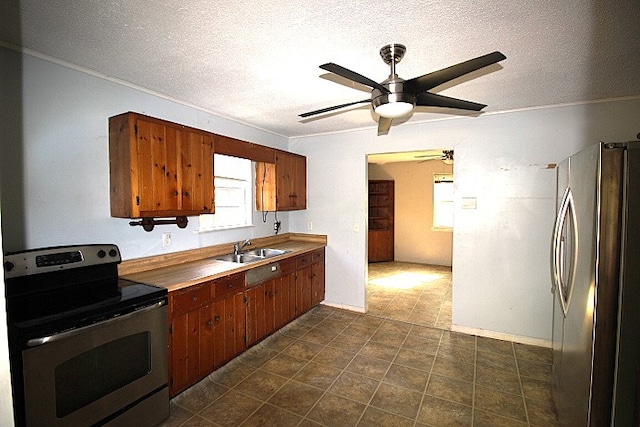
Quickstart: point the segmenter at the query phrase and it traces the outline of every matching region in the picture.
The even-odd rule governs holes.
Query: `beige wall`
[[[433,213],[433,173],[453,173],[453,165],[446,165],[439,160],[432,160],[421,162],[401,162],[381,164],[368,164],[368,179],[394,180],[395,193],[395,261],[452,266],[452,232],[438,231],[432,231]]]

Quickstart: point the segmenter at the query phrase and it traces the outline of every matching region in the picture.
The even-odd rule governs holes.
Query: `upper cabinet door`
[[[185,132],[180,144],[181,150],[181,180],[182,196],[180,202],[182,203],[181,210],[186,211],[214,212],[214,190],[213,185],[214,181],[213,156],[214,152],[212,135],[208,135],[191,132]]]
[[[276,200],[277,210],[299,210],[306,209],[306,158],[300,155],[284,152],[276,152]]]
[[[278,211],[301,210],[306,209],[306,157],[296,154],[276,150],[275,164],[262,162],[257,163],[256,170],[256,206],[258,211]]]
[[[178,174],[177,155],[180,136],[176,130],[160,124],[138,119],[135,123],[134,131],[135,135],[136,155],[132,168],[137,167],[137,178],[136,207],[140,212],[173,211],[179,210]]]
[[[111,216],[130,218],[197,215],[214,212],[213,155],[213,136],[205,132],[133,113],[128,113],[110,118]]]

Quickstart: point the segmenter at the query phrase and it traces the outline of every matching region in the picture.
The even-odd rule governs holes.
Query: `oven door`
[[[107,423],[117,425],[122,423],[113,422],[128,412],[143,412],[135,415],[136,425],[153,425],[169,415],[167,355],[167,308],[164,301],[131,313],[82,328],[54,335],[30,340],[22,354],[24,366],[24,391],[27,426],[84,426]],[[123,418],[130,419],[131,413]]]

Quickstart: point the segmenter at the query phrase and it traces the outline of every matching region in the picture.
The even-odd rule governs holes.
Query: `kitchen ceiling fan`
[[[320,68],[350,80],[372,88],[370,98],[308,112],[298,115],[304,118],[358,104],[370,102],[375,112],[380,116],[378,128],[378,135],[388,133],[393,119],[407,115],[412,112],[415,106],[441,107],[475,111],[481,111],[486,105],[445,96],[429,92],[433,88],[456,78],[506,59],[505,55],[497,51],[449,67],[407,80],[400,78],[396,73],[396,64],[400,62],[406,51],[406,47],[401,44],[390,44],[380,48],[380,54],[384,62],[390,66],[391,72],[387,79],[378,83],[362,75],[334,63],[322,64]]]

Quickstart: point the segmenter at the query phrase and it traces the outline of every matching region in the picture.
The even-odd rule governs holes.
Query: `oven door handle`
[[[103,322],[96,323],[68,331],[57,333],[44,337],[29,339],[26,344],[27,347],[36,347],[38,346],[74,336],[85,332],[96,327],[101,326],[105,323],[113,320],[126,319],[135,315],[153,310],[167,304],[164,300],[153,304],[124,315],[114,317]]]

